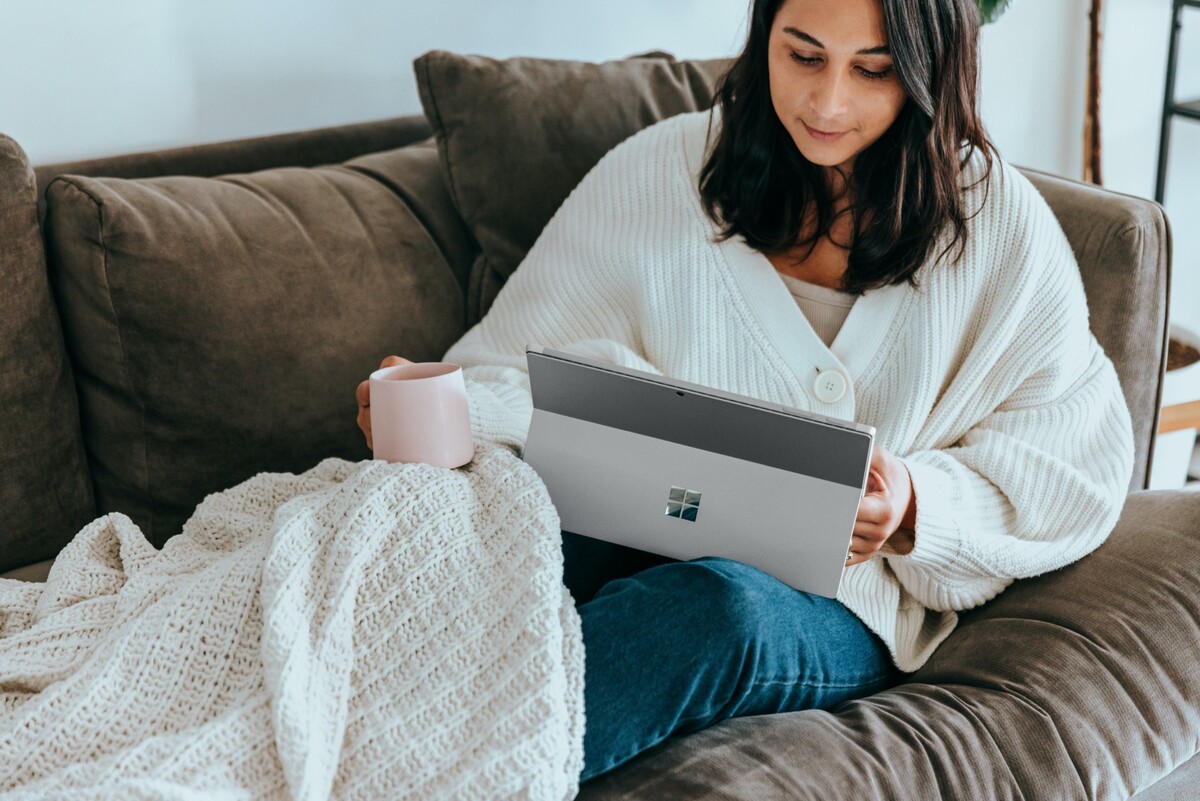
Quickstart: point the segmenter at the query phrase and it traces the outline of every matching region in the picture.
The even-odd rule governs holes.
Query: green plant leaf
[[[982,23],[987,24],[996,21],[1001,16],[1011,3],[1011,0],[978,0],[982,18]]]

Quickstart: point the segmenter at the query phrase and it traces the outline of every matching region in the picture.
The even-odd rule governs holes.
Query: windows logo
[[[698,515],[701,493],[684,488],[671,486],[665,515],[689,521],[696,521]]]

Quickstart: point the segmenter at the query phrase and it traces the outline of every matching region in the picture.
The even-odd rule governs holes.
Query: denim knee
[[[696,649],[716,649],[738,667],[742,678],[750,681],[786,674],[818,684],[828,681],[824,674],[834,672],[851,685],[884,684],[892,678],[892,668],[885,645],[836,600],[799,591],[761,570],[740,562],[719,557],[705,558],[659,566],[643,572],[639,578],[657,591],[663,605],[670,604],[677,625],[675,637],[687,641]]]
[[[763,571],[732,560],[708,557],[656,566],[606,584],[591,601],[580,607],[586,650],[585,701],[588,719],[585,735],[585,778],[603,772],[671,735],[692,732],[733,716],[829,707],[873,689],[888,652],[840,602],[797,591]]]
[[[705,557],[700,559],[657,566],[643,572],[638,578],[672,597],[686,600],[689,621],[681,621],[698,639],[711,640],[713,633],[719,633],[720,639],[726,642],[740,643],[751,648],[763,638],[764,615],[769,614],[761,586],[764,581],[775,582],[774,578],[757,569],[736,561],[718,557]]]

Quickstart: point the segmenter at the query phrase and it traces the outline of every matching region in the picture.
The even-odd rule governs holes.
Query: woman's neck
[[[835,218],[830,230],[815,243],[798,244],[778,254],[768,254],[767,258],[779,273],[807,282],[834,289],[842,289],[844,276],[848,266],[853,215],[843,213],[850,205],[851,199],[843,189],[841,197],[834,195],[834,210]],[[801,233],[800,242],[806,242],[813,235],[816,223],[814,213],[810,210]]]
[[[848,190],[852,173],[852,161],[845,164],[832,167],[825,167],[824,172],[826,185],[835,208],[839,208],[849,203]]]
[[[843,279],[848,266],[848,250],[823,237],[808,253],[808,246],[790,249],[781,253],[765,255],[777,271],[790,277],[817,285],[839,290],[843,288]]]

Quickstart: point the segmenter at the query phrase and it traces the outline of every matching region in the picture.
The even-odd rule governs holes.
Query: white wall
[[[984,27],[981,39],[982,82],[981,107],[986,127],[1003,156],[1011,162],[1075,178],[1082,174],[1082,130],[1085,106],[1087,47],[1087,0],[1016,0],[1000,21]]]
[[[0,0],[0,67],[9,78],[0,83],[0,129],[21,142],[35,163],[287,131],[421,112],[410,64],[418,54],[436,48],[506,57],[516,54],[583,59],[617,58],[646,50],[665,49],[685,58],[732,54],[742,36],[744,0],[617,0],[588,4],[548,0],[443,0],[437,4],[412,0],[208,0],[201,2],[173,0]]]
[[[661,48],[684,58],[733,55],[742,42],[748,0],[613,0],[583,4],[558,0],[399,0],[206,0],[109,0],[0,0],[0,130],[16,138],[38,163],[295,130],[420,112],[410,61],[433,47],[503,57],[517,54],[598,60]],[[983,33],[983,118],[1004,156],[1013,162],[1073,177],[1081,176],[1088,0],[1017,0],[1007,14]],[[1106,0],[1103,118],[1105,180],[1112,189],[1152,196],[1170,4],[1167,0]],[[1188,225],[1200,209],[1200,124],[1178,123],[1166,207],[1175,221],[1177,277],[1173,305],[1177,315],[1200,325],[1200,226]],[[1192,53],[1179,64],[1181,96],[1200,96],[1200,11],[1188,11],[1195,17],[1184,47]]]
[[[583,59],[617,58],[644,50],[665,49],[683,58],[733,55],[742,43],[749,0],[618,0],[588,4],[546,0],[443,0],[439,3],[385,0],[259,0],[255,2],[163,0],[0,0],[0,68],[24,78],[0,82],[0,129],[19,140],[36,163],[338,124],[421,111],[409,64],[419,53],[436,48],[504,57],[516,54]],[[999,145],[1011,161],[1076,175],[1081,158],[1078,132],[1083,120],[1084,0],[1018,1],[1006,17],[984,32],[984,115]]]
[[[1108,0],[1105,22],[1102,92],[1103,177],[1106,187],[1145,197],[1154,197],[1168,42],[1171,20],[1171,4],[1165,0]],[[1172,125],[1164,206],[1171,222],[1174,242],[1173,279],[1171,309],[1172,319],[1200,332],[1200,226],[1195,225],[1200,219],[1200,122],[1177,118]],[[1176,80],[1176,98],[1182,100],[1200,99],[1200,9],[1184,8]]]

